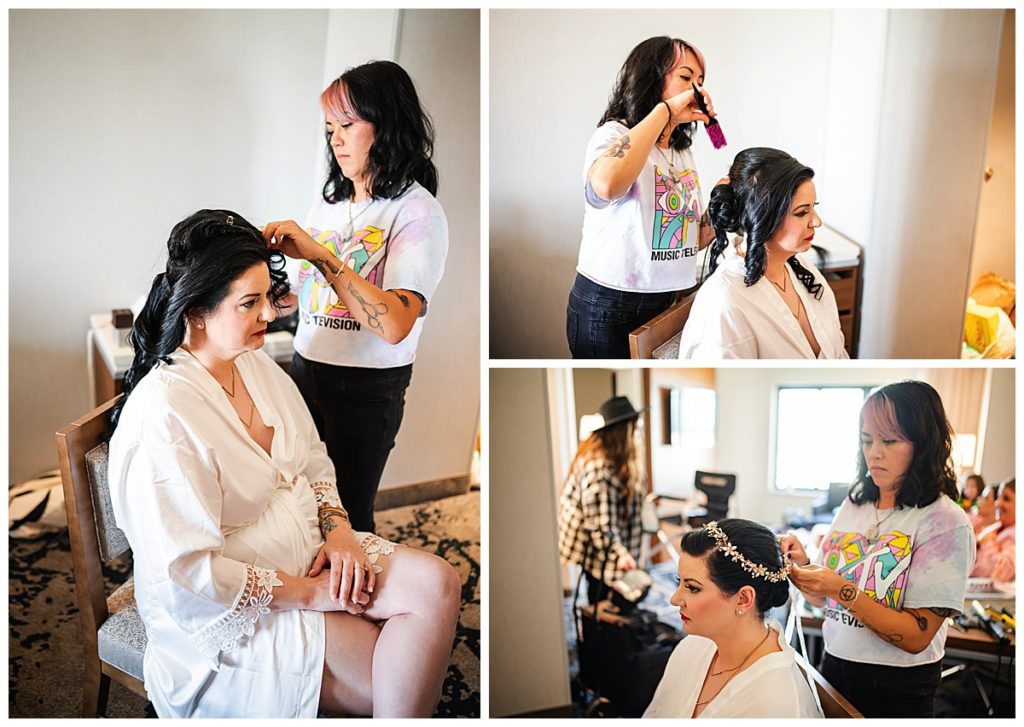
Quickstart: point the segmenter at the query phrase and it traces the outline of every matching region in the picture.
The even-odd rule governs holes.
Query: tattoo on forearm
[[[358,302],[367,318],[367,323],[370,328],[383,331],[383,322],[380,318],[387,313],[388,309],[386,304],[382,303],[371,304],[362,297],[350,281],[347,287],[349,292]]]
[[[839,594],[840,600],[847,602],[851,601],[855,598],[857,590],[853,585],[848,584],[841,587]]]
[[[927,631],[928,625],[927,619],[919,613],[917,609],[906,608],[904,611],[912,615],[915,619],[920,630],[923,632]]]
[[[319,257],[310,261],[321,273],[326,278],[328,274],[336,274],[340,268],[335,268],[335,267],[328,258],[319,258]]]
[[[899,633],[883,634],[876,631],[876,632],[882,639],[891,644],[896,645],[900,644],[903,640],[903,636]]]
[[[321,520],[320,525],[322,533],[326,537],[328,533],[337,528],[338,527],[334,520],[334,516],[329,516]]]
[[[399,292],[395,292],[395,294],[406,309],[410,307],[409,297],[404,294]]]
[[[631,149],[629,135],[627,134],[614,141],[606,152],[605,156],[611,157],[624,158],[626,150]]]

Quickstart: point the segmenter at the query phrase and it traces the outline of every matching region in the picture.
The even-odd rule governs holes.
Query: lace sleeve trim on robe
[[[337,488],[334,483],[325,481],[319,481],[311,483],[318,508],[327,506],[343,508]]]
[[[252,636],[259,617],[270,612],[269,605],[273,599],[272,590],[273,586],[283,586],[275,570],[266,569],[246,564],[246,578],[233,607],[223,616],[205,626],[191,637],[194,645],[204,656],[216,656],[219,652],[232,650],[244,636]]]

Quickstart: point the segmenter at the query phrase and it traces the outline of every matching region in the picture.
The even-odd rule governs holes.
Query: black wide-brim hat
[[[598,431],[620,422],[637,419],[646,409],[635,409],[627,396],[616,396],[604,402],[599,409],[598,415],[602,418],[603,422],[600,426],[595,428],[593,431]]]

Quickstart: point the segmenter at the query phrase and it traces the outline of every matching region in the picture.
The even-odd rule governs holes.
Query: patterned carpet
[[[74,595],[70,548],[66,530],[29,540],[9,539],[9,715],[13,718],[78,717],[81,710],[82,657],[78,613]],[[480,717],[480,504],[479,491],[376,513],[378,534],[388,539],[441,555],[458,570],[463,584],[462,607],[452,658],[436,717]],[[111,685],[107,717],[156,717],[149,703],[116,683]],[[127,579],[130,569],[125,563],[103,570],[111,588]]]

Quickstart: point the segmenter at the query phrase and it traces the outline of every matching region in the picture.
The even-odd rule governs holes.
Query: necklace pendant
[[[868,541],[876,541],[878,537],[878,526],[871,526],[868,530],[867,535]]]

